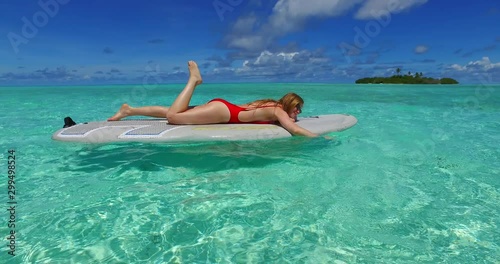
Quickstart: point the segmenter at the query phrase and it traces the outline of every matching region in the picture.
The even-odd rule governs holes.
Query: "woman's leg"
[[[184,125],[191,124],[208,124],[227,123],[230,119],[230,115],[229,110],[226,105],[220,102],[211,102],[207,104],[198,106],[183,112],[170,116],[171,108],[167,116],[168,122],[172,124]]]
[[[188,61],[188,67],[190,72],[190,76],[188,82],[182,92],[178,96],[174,102],[171,107],[151,106],[142,107],[138,108],[133,108],[126,104],[123,104],[119,111],[115,115],[108,119],[108,121],[117,121],[128,116],[133,116],[138,115],[163,118],[165,117],[174,119],[174,115],[185,111],[191,108],[189,105],[192,95],[196,86],[202,83],[201,73],[200,72],[197,65],[194,61]]]
[[[167,114],[167,119],[171,120],[175,119],[175,115],[184,111],[188,110],[190,100],[197,85],[202,84],[202,77],[197,65],[194,61],[188,61],[188,67],[190,72],[190,76],[188,82],[183,90],[178,96],[174,102],[171,106]]]
[[[182,92],[178,96],[167,112],[167,118],[169,123],[176,124],[203,124],[226,123],[229,121],[230,117],[228,108],[221,102],[213,102],[190,109],[188,106],[196,86],[202,83],[202,77],[197,65],[194,61],[188,61],[188,67],[190,72],[190,76],[188,82]]]
[[[134,108],[129,106],[128,104],[123,104],[119,110],[115,115],[110,118],[106,119],[109,121],[118,121],[122,119],[123,118],[130,116],[145,116],[161,118],[165,118],[168,112],[169,108],[170,107],[156,106],[150,106]]]
[[[167,117],[169,122],[175,124],[203,124],[226,123],[229,121],[230,117],[228,108],[221,102],[212,102],[208,104],[197,106],[189,106],[189,102],[196,86],[202,83],[201,75],[195,62],[190,61],[189,63],[190,77],[184,89],[174,102],[172,106],[168,107],[156,106],[150,106],[135,108],[131,107],[127,104],[123,104],[119,111],[115,115],[108,119],[108,121],[117,121],[125,117],[138,115],[156,117],[162,118]],[[173,111],[177,108],[176,112]]]

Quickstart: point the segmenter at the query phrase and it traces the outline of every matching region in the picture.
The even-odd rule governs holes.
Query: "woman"
[[[303,99],[299,96],[293,93],[287,94],[277,101],[270,99],[258,100],[245,105],[235,105],[219,98],[211,100],[207,104],[193,107],[189,107],[190,100],[197,85],[202,84],[202,77],[197,65],[194,61],[189,61],[188,64],[190,75],[189,79],[185,87],[170,107],[154,106],[149,106],[137,108],[133,108],[126,104],[123,104],[119,111],[115,115],[108,119],[108,121],[117,121],[125,117],[139,115],[163,118],[166,117],[171,124],[206,124],[229,123],[273,123],[277,122],[288,131],[294,135],[301,135],[311,137],[317,137],[318,135],[298,126],[295,122],[297,115],[301,113],[301,109],[303,105]]]

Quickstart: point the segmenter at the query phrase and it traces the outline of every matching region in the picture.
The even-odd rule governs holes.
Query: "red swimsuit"
[[[230,113],[230,119],[228,123],[238,124],[236,123],[243,123],[264,124],[272,124],[275,122],[273,121],[263,121],[247,122],[243,122],[239,120],[238,116],[240,112],[244,111],[248,111],[249,109],[238,106],[220,98],[216,98],[208,102],[208,103],[216,101],[220,102],[226,105]]]

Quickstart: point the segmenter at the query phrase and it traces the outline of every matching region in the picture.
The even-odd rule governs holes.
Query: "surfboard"
[[[284,138],[293,136],[289,132],[279,125],[269,124],[221,124],[199,125],[177,125],[169,124],[166,119],[126,119],[119,121],[101,121],[81,123],[68,127],[60,129],[52,134],[52,139],[60,141],[71,142],[94,143],[127,142],[181,142],[204,141],[223,141],[258,140]],[[353,116],[345,114],[331,114],[329,115],[323,115],[304,117],[298,119],[296,123],[302,127],[314,133],[321,134],[338,131],[342,131],[351,127],[357,123],[357,119]]]

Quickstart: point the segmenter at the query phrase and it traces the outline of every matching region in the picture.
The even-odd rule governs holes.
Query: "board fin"
[[[71,127],[72,126],[76,125],[76,124],[72,119],[72,118],[68,116],[69,117],[65,117],[64,120],[64,124],[63,128]]]

